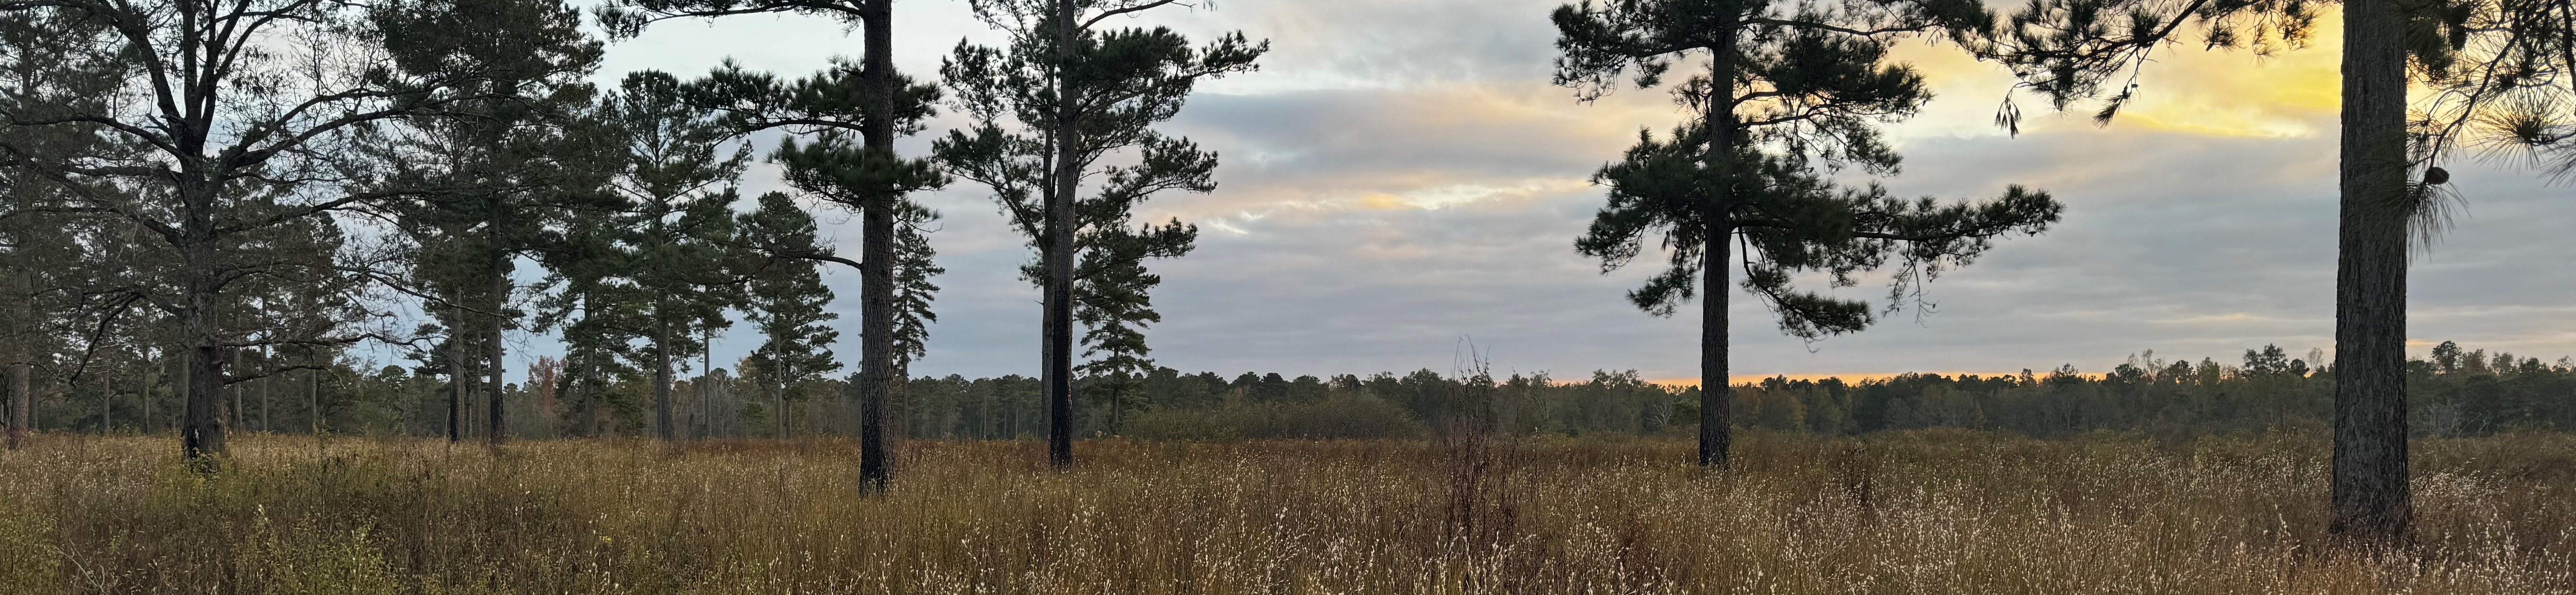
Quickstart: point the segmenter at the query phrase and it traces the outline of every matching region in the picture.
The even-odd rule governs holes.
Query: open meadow
[[[0,592],[15,593],[2385,593],[2570,593],[2576,580],[2576,435],[2528,434],[2421,441],[2415,459],[2416,538],[2410,551],[2363,556],[2331,545],[2323,435],[2284,433],[2177,439],[2103,433],[2053,441],[1957,430],[1921,430],[1838,439],[1755,433],[1739,441],[1733,470],[1715,473],[1691,466],[1689,441],[1624,438],[1540,439],[1462,443],[1419,441],[1082,442],[1075,470],[1048,472],[1041,442],[908,442],[897,458],[901,479],[878,499],[854,491],[855,448],[841,441],[714,441],[669,448],[647,441],[535,441],[510,444],[500,453],[441,441],[249,436],[235,443],[229,470],[207,477],[186,470],[168,438],[48,436],[0,457]]]

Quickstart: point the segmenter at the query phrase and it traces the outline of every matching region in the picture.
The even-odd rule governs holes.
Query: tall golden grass
[[[441,442],[255,437],[238,441],[230,469],[208,478],[184,470],[169,439],[50,437],[26,451],[0,454],[0,593],[2230,593],[2570,593],[2576,581],[2576,436],[2548,434],[2426,441],[2417,455],[2418,536],[2412,549],[2368,553],[2335,547],[2327,535],[2324,439],[2305,433],[2170,440],[2108,435],[2046,441],[1954,430],[1837,439],[1754,434],[1740,441],[1736,469],[1717,474],[1688,467],[1688,442],[1635,439],[1541,439],[1460,444],[1401,441],[1193,443],[1086,441],[1075,471],[1045,471],[1038,444],[914,442],[905,446],[892,493],[871,500],[853,490],[855,459],[847,442],[714,442],[669,449],[643,441],[558,441],[514,443],[499,454]]]

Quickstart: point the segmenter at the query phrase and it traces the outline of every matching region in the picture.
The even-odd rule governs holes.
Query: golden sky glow
[[[2194,43],[2161,47],[2139,80],[2139,99],[2122,112],[2109,129],[2144,132],[2164,131],[2213,136],[2278,137],[2329,134],[2338,104],[2340,24],[2337,9],[2328,6],[2306,48],[2281,50],[2265,57],[2247,49],[2205,51]],[[2009,72],[1995,64],[1977,61],[1947,44],[1907,43],[1896,52],[1897,59],[1915,65],[1936,93],[1936,100],[1921,116],[1897,127],[1905,135],[1974,136],[2003,134],[1990,121],[2013,80]],[[2091,116],[2098,105],[2078,105],[2064,115],[2054,114],[2042,98],[2023,93],[2015,97],[2026,116],[2024,133],[2092,127]]]
[[[1197,252],[1152,266],[1166,281],[1153,295],[1164,320],[1148,331],[1159,363],[1188,371],[1329,374],[1452,368],[1462,337],[1494,351],[1494,368],[1574,378],[1586,370],[1635,370],[1662,383],[1689,384],[1698,369],[1698,308],[1662,319],[1639,312],[1621,296],[1657,269],[1658,254],[1608,274],[1570,248],[1603,199],[1587,176],[1634,143],[1640,128],[1660,135],[1687,117],[1663,90],[1624,89],[1589,104],[1549,82],[1556,34],[1545,15],[1566,0],[1303,0],[1296,2],[1227,2],[1135,20],[1136,26],[1172,26],[1196,38],[1236,29],[1274,45],[1260,72],[1206,84],[1166,131],[1221,153],[1215,193],[1158,195],[1138,213],[1145,220],[1181,219],[1203,229]],[[1972,266],[1947,272],[1929,288],[1936,315],[1890,314],[1870,330],[1811,343],[1778,334],[1772,312],[1739,292],[1730,315],[1734,382],[1771,376],[1873,378],[1909,370],[2109,369],[2140,350],[2225,362],[2270,342],[2298,355],[2331,344],[2338,18],[2328,6],[2307,46],[2267,56],[2181,44],[2162,48],[2139,81],[2139,98],[2107,128],[2091,123],[2092,104],[2061,115],[2024,93],[2022,134],[2011,138],[1991,121],[2014,78],[1947,45],[1907,42],[1896,56],[1922,70],[1936,97],[1920,114],[1887,130],[1906,160],[1902,174],[1878,180],[1899,197],[1990,198],[2012,183],[2047,190],[2067,204],[2066,220],[2043,237],[2006,239]],[[2454,173],[2473,206],[2461,229],[2413,268],[2411,329],[2417,354],[2442,340],[2551,358],[2576,350],[2575,267],[2528,265],[2575,254],[2576,201],[2526,174],[2464,166]],[[945,268],[930,352],[915,371],[975,376],[1030,372],[1036,360],[1034,294],[1017,272],[1030,256],[981,188],[961,182],[917,197],[945,215],[932,238]],[[599,82],[645,67],[692,75],[731,57],[752,68],[797,75],[858,50],[856,34],[827,19],[741,17],[663,26],[610,48]],[[999,42],[959,1],[898,2],[897,65],[928,81],[958,41]],[[897,149],[923,155],[931,137],[965,123],[952,109]],[[722,359],[747,351],[757,337],[739,332],[717,350]],[[746,178],[747,195],[779,187],[769,169]],[[1866,284],[1833,294],[1884,302],[1884,287]],[[844,248],[858,245],[849,222],[826,222]],[[835,269],[826,281],[848,296],[856,282]]]

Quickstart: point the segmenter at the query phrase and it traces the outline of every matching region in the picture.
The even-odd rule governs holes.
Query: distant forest
[[[2247,350],[2238,361],[2162,359],[2147,351],[2105,372],[2060,368],[1992,376],[1917,374],[1859,380],[1773,378],[1737,386],[1733,399],[1739,426],[1772,431],[1837,435],[1951,426],[2051,437],[2092,431],[2223,432],[2327,426],[2335,377],[2316,352],[2298,359],[2272,346]],[[1556,378],[1547,373],[1495,375],[1479,371],[1288,377],[1275,373],[1188,373],[1158,367],[1118,403],[1089,381],[1078,381],[1077,434],[1152,439],[1341,438],[1412,437],[1467,431],[1544,435],[1685,433],[1697,416],[1699,390],[1648,383],[1635,372],[1592,372],[1588,378]],[[322,370],[300,370],[234,385],[226,390],[236,429],[282,433],[439,436],[447,432],[448,381],[434,370],[344,362]],[[2479,435],[2511,430],[2576,428],[2576,362],[2468,350],[2446,342],[2409,365],[2413,432],[2426,436]],[[856,433],[855,387],[849,379],[812,379],[781,392],[764,379],[717,370],[678,382],[675,427],[695,437],[842,436]],[[1017,375],[974,379],[954,375],[910,379],[889,412],[897,435],[926,439],[1036,439],[1046,432],[1039,380]],[[135,369],[37,392],[35,427],[49,432],[172,432],[181,413],[166,370]],[[507,424],[515,436],[645,436],[653,426],[649,379],[640,375],[617,383],[587,412],[556,397],[552,381],[507,386]],[[560,361],[542,357],[530,376],[546,381],[561,373]],[[487,423],[470,416],[462,424],[470,437]]]

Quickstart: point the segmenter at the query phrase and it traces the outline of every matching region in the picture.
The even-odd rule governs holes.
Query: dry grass
[[[1710,475],[1685,466],[1688,443],[1638,440],[1528,441],[1465,448],[1416,442],[1082,443],[1078,471],[1045,472],[1034,443],[910,443],[893,493],[875,500],[851,490],[855,459],[845,442],[721,442],[668,451],[646,442],[564,441],[514,444],[502,456],[437,442],[255,437],[240,440],[235,468],[209,480],[180,469],[170,440],[49,438],[26,452],[0,453],[0,593],[2485,593],[2576,593],[2576,435],[2525,435],[2425,443],[2418,458],[2419,542],[2411,552],[2365,556],[2327,547],[2323,442],[2312,434],[2206,438],[2184,444],[2113,435],[2050,442],[1946,430],[1837,440],[1755,435],[1742,442],[1736,471]]]

